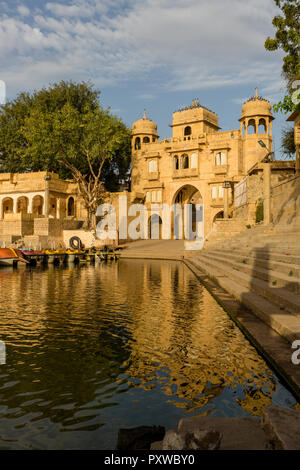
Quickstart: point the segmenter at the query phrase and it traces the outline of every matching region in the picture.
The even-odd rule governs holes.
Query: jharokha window
[[[157,161],[155,160],[150,160],[148,164],[148,169],[149,173],[156,173],[158,171],[157,166]]]
[[[218,152],[216,155],[215,160],[215,165],[217,166],[226,165],[226,154],[222,152]]]
[[[181,157],[181,168],[184,169],[188,169],[189,167],[189,158],[187,154],[183,154]]]
[[[178,170],[179,168],[179,159],[178,155],[175,155],[174,158],[174,170]]]

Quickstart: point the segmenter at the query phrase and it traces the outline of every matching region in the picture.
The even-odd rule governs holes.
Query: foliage
[[[263,201],[260,197],[257,201],[256,206],[256,223],[259,223],[264,220],[264,206]]]
[[[282,133],[282,137],[281,141],[283,154],[288,158],[292,158],[294,155],[296,151],[295,143],[294,138],[294,131],[293,127],[287,127],[283,129]]]
[[[280,49],[284,51],[285,55],[283,59],[282,73],[286,81],[288,95],[284,95],[284,99],[273,105],[273,110],[285,114],[291,113],[296,110],[300,112],[300,90],[299,86],[295,88],[296,80],[300,80],[300,63],[299,59],[300,47],[300,31],[299,27],[300,19],[300,5],[298,0],[274,0],[277,6],[281,9],[283,15],[278,15],[273,18],[272,24],[276,29],[275,38],[268,37],[265,43],[265,48],[270,51],[274,51]],[[284,129],[282,135],[282,149],[284,154],[290,157],[295,153],[295,149],[293,133],[293,129]]]
[[[41,171],[46,170],[56,172],[63,178],[74,176],[65,162],[75,166],[83,174],[91,175],[91,170],[86,157],[86,151],[88,148],[91,164],[98,168],[105,153],[105,175],[100,177],[109,185],[109,178],[114,176],[114,186],[117,190],[118,179],[127,173],[130,162],[130,136],[129,131],[121,120],[110,114],[110,110],[105,110],[100,106],[99,99],[100,92],[93,90],[92,85],[84,82],[80,83],[62,82],[32,93],[22,93],[13,101],[1,106],[0,121],[0,163],[1,171],[19,172],[26,171]]]
[[[291,82],[296,79],[300,71],[299,57],[300,47],[300,32],[299,28],[300,18],[300,6],[298,0],[274,0],[277,6],[281,9],[283,15],[278,15],[273,18],[272,24],[276,29],[275,38],[268,37],[265,43],[265,48],[270,51],[278,50],[279,49],[283,50],[286,54],[283,59],[283,64],[282,68],[283,74],[288,83],[288,88],[291,93]]]

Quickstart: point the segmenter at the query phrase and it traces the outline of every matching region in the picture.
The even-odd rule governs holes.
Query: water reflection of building
[[[201,410],[207,404],[212,409],[225,390],[229,392],[236,404],[251,414],[260,414],[263,407],[271,404],[277,384],[272,372],[221,308],[184,265],[176,262],[122,260],[118,263],[101,265],[95,267],[55,268],[40,270],[1,271],[0,286],[6,285],[9,291],[2,295],[7,315],[0,322],[0,329],[4,328],[8,317],[11,331],[21,329],[25,337],[30,331],[37,344],[42,341],[42,350],[47,349],[48,342],[59,345],[61,341],[69,350],[71,340],[75,355],[82,354],[80,361],[85,362],[90,348],[92,360],[84,374],[92,378],[102,363],[99,379],[104,380],[105,374],[117,381],[121,370],[129,383],[137,382],[143,389],[160,388],[176,406],[202,413],[208,413],[208,409]],[[91,380],[86,391],[91,400],[97,393]],[[74,337],[79,339],[78,345],[74,344]],[[80,344],[86,345],[80,353]],[[63,370],[65,365],[58,366]]]

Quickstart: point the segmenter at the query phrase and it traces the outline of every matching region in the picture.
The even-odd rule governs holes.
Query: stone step
[[[226,263],[235,269],[247,273],[252,276],[265,281],[271,286],[275,287],[283,287],[296,294],[300,294],[300,280],[299,275],[300,271],[300,267],[298,267],[298,272],[295,265],[290,265],[282,263],[287,272],[282,271],[280,270],[281,266],[277,264],[277,270],[276,270],[270,266],[269,261],[261,260],[266,265],[260,266],[258,265],[259,259],[249,257],[247,258],[238,256],[228,253],[217,251],[212,251],[208,254],[216,259],[216,260],[221,262],[226,260]]]
[[[275,253],[274,257],[272,252],[262,252],[258,251],[250,252],[247,250],[232,250],[228,251],[216,249],[208,251],[213,253],[222,254],[225,258],[234,259],[240,262],[244,263],[245,262],[250,265],[254,264],[263,268],[270,269],[281,272],[290,276],[295,276],[300,277],[300,257],[284,255],[281,256],[276,254]],[[293,274],[290,274],[292,270]]]
[[[290,343],[299,338],[300,332],[300,318],[292,314],[285,310],[282,310],[276,305],[267,299],[255,292],[245,289],[245,286],[231,276],[229,271],[227,276],[220,268],[218,264],[207,263],[207,261],[198,259],[189,261],[197,268],[199,268],[224,289],[232,295],[244,305],[250,309],[254,314],[283,337]]]
[[[218,246],[213,248],[214,249],[226,253],[230,253],[235,255],[239,255],[246,258],[251,257],[258,259],[295,265],[300,267],[300,251],[283,250],[279,250],[273,249],[267,250],[265,247],[262,249],[255,248],[257,249],[242,247],[235,247],[230,249],[223,247]],[[212,250],[212,248],[208,249],[204,249],[203,252],[210,251]]]
[[[202,254],[195,258],[202,266],[206,264],[226,276],[232,280],[234,280],[244,287],[244,292],[253,292],[264,297],[278,306],[279,309],[285,309],[296,315],[300,314],[300,297],[292,292],[284,288],[280,288],[270,287],[266,281],[255,278],[250,275],[227,266],[224,262],[217,261],[208,256],[201,253]]]

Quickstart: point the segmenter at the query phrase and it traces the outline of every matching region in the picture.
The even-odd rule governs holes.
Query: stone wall
[[[300,226],[300,176],[295,176],[288,181],[282,182],[272,187],[271,202],[271,212],[273,219],[273,224]]]

